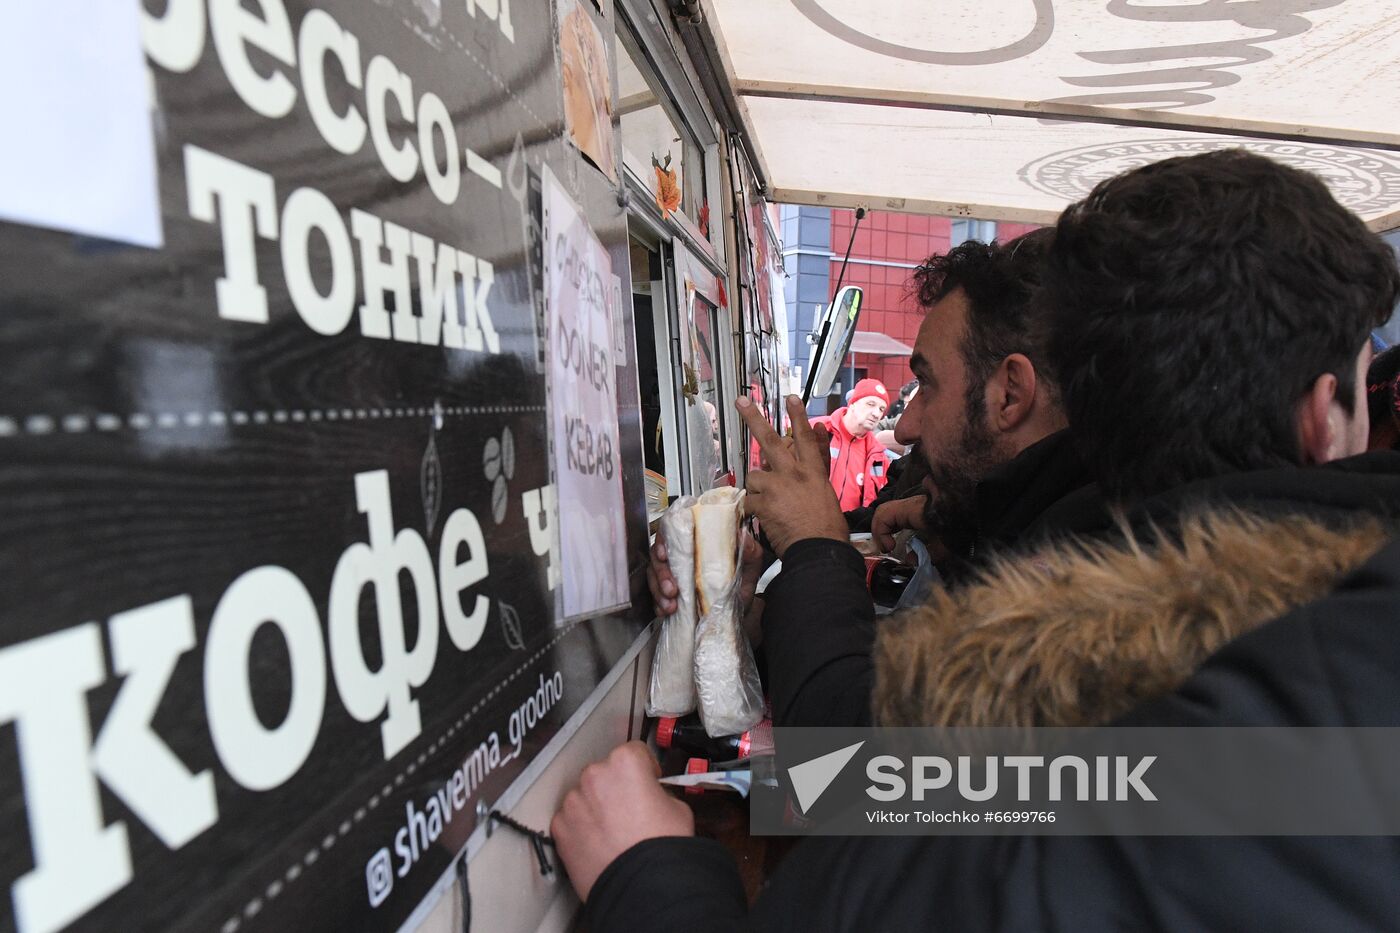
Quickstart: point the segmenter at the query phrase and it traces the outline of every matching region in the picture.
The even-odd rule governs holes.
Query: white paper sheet
[[[5,143],[0,148],[0,218],[156,248],[163,245],[149,86],[140,35],[141,0],[65,0],[5,4],[4,23],[0,27],[0,117],[5,129]]]
[[[549,328],[550,404],[559,507],[559,534],[563,580],[562,616],[570,620],[627,604],[626,513],[622,488],[611,294],[612,271],[610,257],[580,210],[547,168],[542,173],[545,277]]]

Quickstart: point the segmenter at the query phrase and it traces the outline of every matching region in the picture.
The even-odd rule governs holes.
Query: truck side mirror
[[[844,286],[824,313],[809,367],[809,374],[803,393],[804,404],[815,398],[829,394],[847,354],[855,333],[863,297],[862,288],[855,286]]]

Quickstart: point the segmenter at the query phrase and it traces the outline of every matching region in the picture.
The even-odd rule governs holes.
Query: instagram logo
[[[380,906],[392,891],[393,883],[393,875],[390,855],[387,848],[380,848],[367,862],[365,871],[369,904],[373,908]]]

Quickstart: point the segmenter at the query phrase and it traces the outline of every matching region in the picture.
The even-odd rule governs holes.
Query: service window
[[[729,308],[722,305],[720,280],[712,267],[689,249],[679,237],[671,241],[674,266],[674,289],[678,310],[679,357],[682,410],[685,420],[692,493],[704,492],[726,478],[732,464],[727,440],[738,432],[738,416],[731,404],[737,390],[733,383],[739,371]]]
[[[693,291],[688,314],[698,401],[707,417],[709,466],[711,481],[724,475],[729,470],[727,433],[722,412],[727,401],[722,394],[722,345],[718,342],[721,333],[718,320],[720,309]],[[705,446],[698,441],[691,441],[696,445]]]
[[[709,124],[714,118],[685,94],[688,84],[672,48],[645,18],[633,19],[634,4],[618,4],[617,54],[618,102],[632,244],[632,295],[638,339],[638,360],[651,512],[664,502],[655,492],[664,483],[664,498],[706,491],[729,474],[737,457],[728,448],[737,431],[737,415],[730,404],[740,372],[732,326],[720,282],[724,267],[709,222],[710,185],[719,181],[718,140]]]
[[[667,283],[666,258],[667,245],[650,236],[642,224],[634,222],[630,239],[631,293],[634,321],[642,427],[642,441],[646,481],[648,518],[654,520],[665,508],[668,500],[688,488],[690,475],[686,443],[677,428],[677,412],[683,408],[680,398],[679,359],[675,309]]]
[[[708,222],[704,210],[707,200],[705,153],[676,110],[668,95],[658,90],[653,69],[648,63],[637,41],[625,27],[618,30],[618,50],[619,109],[623,146],[623,165],[652,196],[663,213],[681,212],[708,237]]]

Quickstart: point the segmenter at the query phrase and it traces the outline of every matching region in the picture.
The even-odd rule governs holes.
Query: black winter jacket
[[[1387,838],[906,837],[810,839],[796,846],[749,911],[732,862],[716,843],[693,839],[647,840],[622,855],[599,877],[585,910],[593,933],[729,929],[824,931],[985,930],[1400,930],[1400,842]],[[1273,517],[1303,517],[1256,539],[1259,581],[1278,576],[1270,558],[1306,570],[1338,564],[1333,554],[1299,552],[1320,526],[1361,556],[1318,597],[1228,643],[1173,690],[1141,704],[1120,721],[1138,725],[1400,725],[1400,541],[1374,548],[1386,534],[1371,517],[1400,515],[1400,454],[1369,455],[1324,468],[1273,470],[1227,477],[1148,502],[1133,518],[1163,524],[1170,510],[1241,507]],[[855,640],[840,638],[839,623],[809,618],[804,649],[774,687],[775,709],[793,722],[852,712],[838,703],[822,704],[813,685],[850,660]],[[1204,593],[1218,563],[1205,558],[1188,573],[1162,576],[1159,585]],[[840,647],[827,652],[815,646],[830,639]],[[1339,761],[1338,768],[1363,768],[1365,763]]]
[[[864,584],[864,562],[850,545],[825,539],[815,539],[794,543],[785,554],[783,570],[767,590],[763,621],[764,647],[776,726],[869,725],[874,677],[873,647],[875,639],[874,607]],[[960,580],[998,552],[1026,548],[1049,532],[1041,529],[1028,538],[1027,531],[1046,509],[1089,484],[1088,474],[1065,431],[1047,436],[992,473],[977,488],[977,536],[968,543],[952,574]],[[1091,489],[1080,501],[1093,518],[1103,514]]]

